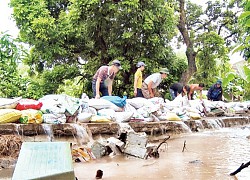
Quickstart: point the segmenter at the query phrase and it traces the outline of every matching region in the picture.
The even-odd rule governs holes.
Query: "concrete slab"
[[[25,180],[29,179],[50,180],[54,179],[67,180],[73,180],[75,179],[73,167],[72,162],[72,158],[71,154],[70,145],[68,142],[23,142],[21,149],[12,179],[13,180]]]

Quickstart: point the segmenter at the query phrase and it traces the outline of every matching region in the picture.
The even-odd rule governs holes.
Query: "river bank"
[[[250,124],[250,118],[248,114],[244,116],[232,117],[213,117],[196,120],[180,121],[141,122],[134,122],[128,123],[135,132],[145,132],[148,136],[151,143],[166,137],[166,135],[171,135],[171,139],[168,141],[168,145],[171,141],[171,146],[176,147],[172,150],[169,150],[167,154],[171,152],[171,155],[164,156],[165,161],[170,162],[180,158],[187,163],[188,157],[196,158],[195,154],[185,153],[188,154],[186,158],[182,157],[184,153],[175,153],[177,145],[180,150],[183,146],[184,138],[188,138],[192,137],[195,141],[199,141],[196,145],[189,142],[187,147],[192,147],[202,153],[198,156],[202,158],[204,147],[213,137],[206,138],[204,142],[203,135],[207,133],[230,128],[234,129],[240,127]],[[9,124],[0,124],[0,135],[12,135],[14,134],[20,137],[25,141],[66,141],[75,143],[80,141],[82,144],[86,144],[91,139],[97,139],[101,137],[105,138],[110,137],[117,137],[120,129],[120,123],[87,123],[73,124],[69,123],[61,124],[19,124],[9,123]],[[158,166],[169,166],[164,163],[161,165],[162,158],[158,160],[154,159],[150,159],[146,161],[130,156],[123,156],[108,157],[104,157],[93,162],[89,163],[85,163],[75,164],[76,175],[80,177],[79,179],[88,179],[91,177],[85,178],[82,175],[82,166],[91,166],[88,168],[101,167],[105,170],[107,168],[117,169],[117,167],[113,167],[115,163],[120,167],[119,162],[125,166],[124,171],[115,170],[114,174],[111,173],[110,177],[107,179],[115,179],[119,176],[129,178],[123,173],[132,170],[127,167],[130,163],[134,163],[144,168],[147,171],[151,171],[143,166],[150,166],[150,162]],[[160,168],[159,170],[162,175],[157,177],[165,179],[171,178],[175,180],[178,176],[171,175],[171,171],[169,171],[168,175],[164,175],[165,171]],[[15,158],[1,163],[5,166],[13,167],[16,162]],[[9,178],[13,172],[13,168],[2,170],[1,175],[4,171],[5,176]],[[144,172],[138,172],[138,175],[128,176],[131,178],[140,176]],[[197,134],[203,140],[195,140],[195,135]],[[211,145],[218,142],[210,141]],[[224,177],[229,178],[224,171]],[[164,148],[159,151],[161,152],[165,152]],[[235,168],[243,162],[234,166]],[[192,132],[201,132],[199,133],[190,133]],[[104,162],[107,166],[103,166]],[[176,157],[174,160],[172,156]],[[155,176],[153,172],[152,177]],[[178,138],[179,140],[175,142]]]

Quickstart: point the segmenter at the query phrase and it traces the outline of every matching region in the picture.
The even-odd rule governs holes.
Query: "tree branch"
[[[243,162],[241,165],[237,170],[231,173],[230,172],[230,176],[233,176],[240,172],[242,169],[247,168],[250,164],[250,160],[249,162],[245,164]]]
[[[187,151],[186,145],[186,141],[185,139],[182,151],[183,153],[186,148]]]

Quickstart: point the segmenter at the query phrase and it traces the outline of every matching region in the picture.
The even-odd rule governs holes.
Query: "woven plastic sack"
[[[91,118],[91,122],[96,123],[107,123],[112,122],[110,120],[105,117],[101,116],[97,116],[99,115],[95,116],[92,116]]]
[[[10,123],[18,121],[22,114],[19,110],[11,109],[0,109],[0,123]]]
[[[126,102],[127,96],[123,96],[123,98],[122,98],[118,96],[103,96],[102,99],[105,99],[111,102],[117,106],[123,108],[126,104]]]
[[[20,100],[16,107],[17,110],[24,110],[31,109],[40,110],[43,104],[41,104],[43,103],[36,100],[30,99],[23,99],[21,100]]]
[[[53,124],[61,124],[66,123],[66,118],[65,114],[43,114],[43,119],[44,123]]]
[[[20,97],[12,99],[8,98],[0,98],[0,109],[15,109],[18,103],[22,98]]]
[[[176,115],[176,113],[170,112],[165,115],[166,120],[173,121],[181,121],[181,118]]]
[[[41,124],[43,122],[42,113],[42,112],[37,110],[31,109],[27,109],[29,110],[23,110],[21,111],[22,115],[19,120],[21,122],[19,123],[28,124]]]

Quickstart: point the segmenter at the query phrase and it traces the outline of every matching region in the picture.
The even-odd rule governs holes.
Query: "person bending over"
[[[122,69],[120,61],[116,60],[114,60],[110,66],[102,66],[98,69],[93,77],[92,84],[93,96],[97,99],[99,99],[101,95],[104,96],[111,96],[112,94],[112,86],[114,78],[120,69]]]

